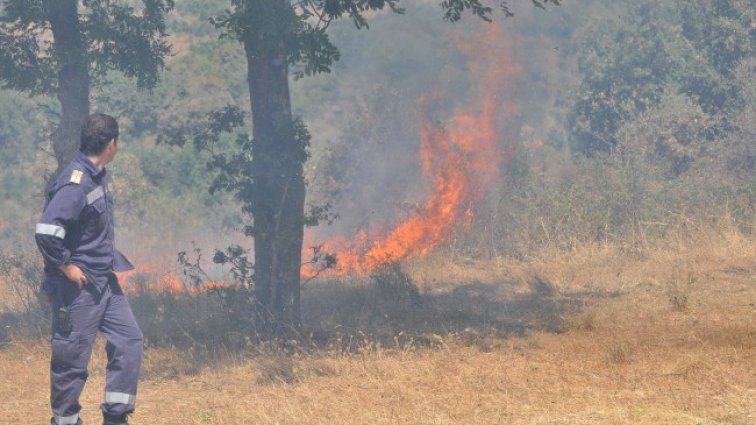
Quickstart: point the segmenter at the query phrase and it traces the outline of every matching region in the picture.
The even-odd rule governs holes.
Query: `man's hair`
[[[118,122],[111,116],[99,113],[95,113],[90,115],[82,127],[80,143],[80,151],[86,155],[98,155],[102,153],[110,140],[118,138],[119,132]]]

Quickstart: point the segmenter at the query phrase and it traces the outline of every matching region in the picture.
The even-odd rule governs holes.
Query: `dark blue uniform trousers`
[[[58,277],[51,296],[53,315],[51,374],[51,402],[53,413],[52,423],[58,425],[79,424],[78,416],[80,409],[79,398],[88,376],[87,368],[97,331],[102,332],[106,339],[107,364],[105,396],[101,409],[112,416],[134,412],[137,384],[143,349],[143,337],[126,298],[115,276],[111,274],[107,285],[100,290],[90,283],[81,289],[63,277]],[[58,314],[59,308],[64,305],[68,307],[72,331],[66,332],[61,330]]]

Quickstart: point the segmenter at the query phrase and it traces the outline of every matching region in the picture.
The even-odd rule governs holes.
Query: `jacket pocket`
[[[94,202],[92,205],[93,210],[97,213],[101,214],[106,211],[107,207],[106,204],[106,200],[102,197]]]

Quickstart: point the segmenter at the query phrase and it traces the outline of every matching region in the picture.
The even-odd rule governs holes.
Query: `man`
[[[79,397],[88,376],[87,368],[93,344],[98,330],[102,332],[107,340],[106,349],[108,359],[104,402],[101,406],[105,425],[127,425],[127,415],[134,411],[137,384],[142,355],[142,334],[113,272],[133,269],[132,265],[114,246],[113,195],[108,191],[106,165],[113,160],[118,150],[118,124],[113,117],[102,114],[91,114],[82,128],[80,151],[72,162],[49,187],[44,211],[36,229],[36,242],[45,262],[45,275],[43,286],[51,301],[52,314],[51,402],[53,414],[52,425],[81,425]]]

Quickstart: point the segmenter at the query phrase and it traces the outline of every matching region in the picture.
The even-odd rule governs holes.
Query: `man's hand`
[[[66,278],[75,283],[81,289],[86,285],[88,281],[86,276],[81,269],[77,266],[73,264],[63,264],[58,267],[65,274]]]

